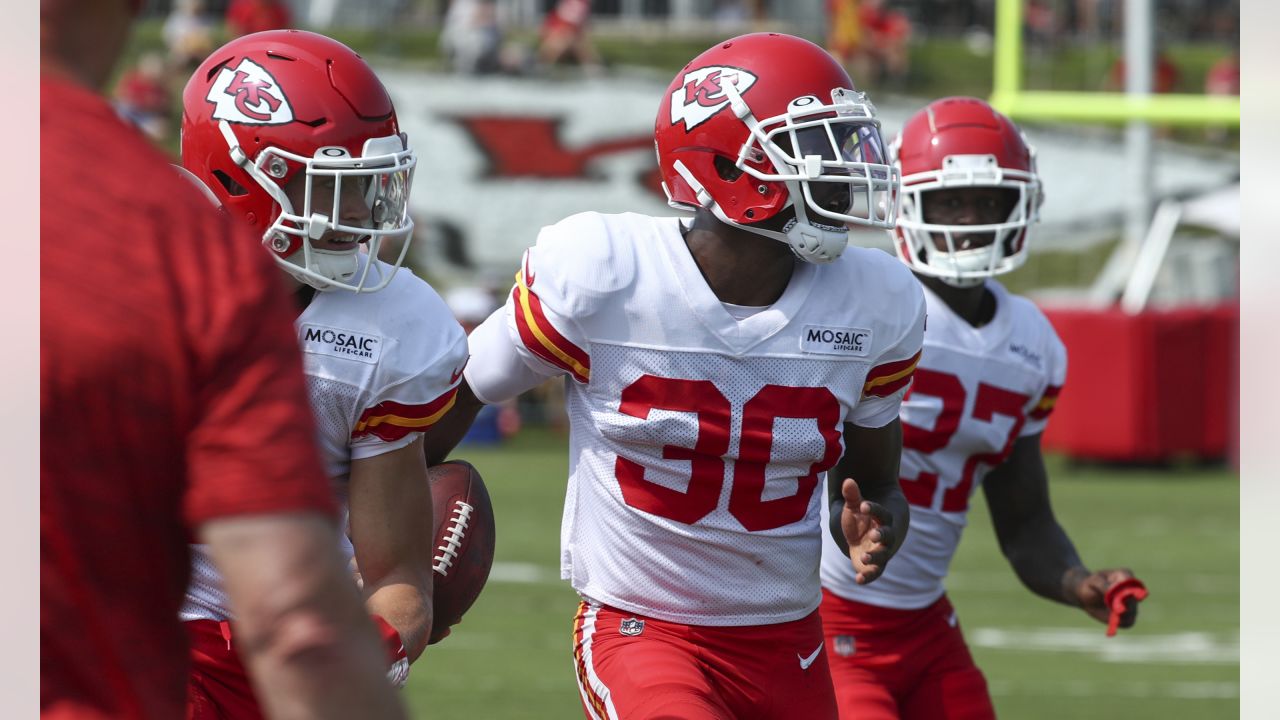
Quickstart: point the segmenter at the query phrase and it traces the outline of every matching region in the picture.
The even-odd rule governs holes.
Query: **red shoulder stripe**
[[[371,434],[387,442],[400,439],[413,432],[421,432],[434,424],[452,408],[459,388],[455,386],[442,395],[425,404],[407,405],[388,400],[365,410],[358,420],[352,433],[352,439],[363,437]]]
[[[512,292],[515,305],[516,325],[522,341],[531,352],[549,363],[566,371],[578,382],[586,384],[590,377],[590,355],[559,333],[546,316],[539,298],[525,283],[522,273],[517,275],[517,283]]]

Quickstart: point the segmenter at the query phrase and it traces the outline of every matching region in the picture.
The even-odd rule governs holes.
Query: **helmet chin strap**
[[[736,228],[773,239],[788,245],[797,258],[807,263],[822,264],[833,261],[840,256],[847,245],[848,238],[847,231],[836,231],[826,230],[810,223],[801,207],[796,206],[796,218],[781,232],[737,222],[729,218],[700,183],[680,160],[675,160],[673,167],[694,191],[701,206],[708,209],[721,221]],[[788,191],[795,192],[794,183],[787,181]],[[795,206],[794,201],[789,201],[788,206]]]
[[[949,286],[960,289],[967,289],[977,287],[985,283],[986,277],[964,278],[958,278],[951,276],[940,276],[936,276],[940,281]]]
[[[285,268],[295,279],[316,289],[322,291],[329,289],[332,285],[314,276],[319,275],[328,279],[345,283],[349,282],[358,270],[359,264],[357,256],[358,248],[340,251],[324,250],[312,247],[310,251],[311,273],[302,272],[306,254],[303,249],[299,249],[286,260],[287,264],[298,268],[298,272],[288,268]]]
[[[784,230],[787,243],[800,259],[810,263],[821,264],[834,261],[842,254],[848,243],[848,230],[829,230],[818,226],[808,219],[804,202],[796,203],[793,198],[788,204],[795,209],[795,218]],[[792,198],[796,197],[795,193],[799,191],[791,181],[786,181]]]

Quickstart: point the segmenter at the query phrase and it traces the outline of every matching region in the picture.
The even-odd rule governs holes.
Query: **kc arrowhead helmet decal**
[[[291,105],[274,77],[258,64],[245,57],[235,69],[224,66],[210,88],[206,99],[215,105],[213,118],[235,123],[269,125],[285,124],[294,121]]]
[[[686,132],[709,119],[729,104],[729,99],[721,84],[732,81],[739,95],[744,95],[756,81],[756,76],[745,70],[730,67],[710,66],[698,69],[685,74],[682,86],[674,91],[671,98],[671,121],[673,125],[683,121]]]

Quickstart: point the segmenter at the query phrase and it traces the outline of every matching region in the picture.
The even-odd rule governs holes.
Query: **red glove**
[[[1131,597],[1135,604],[1145,599],[1149,593],[1144,584],[1136,578],[1128,578],[1110,586],[1104,594],[1104,603],[1110,610],[1110,614],[1106,636],[1111,637],[1115,635],[1118,629],[1121,618],[1128,606],[1128,601]]]
[[[388,679],[395,688],[403,688],[409,674],[410,664],[400,634],[388,621],[376,614],[371,617],[377,626],[386,648],[389,665],[387,673]]]

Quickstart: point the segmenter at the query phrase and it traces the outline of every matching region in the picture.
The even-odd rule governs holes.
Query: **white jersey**
[[[466,335],[436,291],[408,270],[401,268],[388,286],[374,293],[356,293],[339,290],[317,293],[295,323],[301,350],[309,397],[325,468],[345,509],[351,461],[383,454],[406,446],[452,408],[467,357]],[[223,620],[230,616],[220,577],[202,545],[192,545],[192,575],[180,616],[184,620],[204,619]],[[343,535],[344,548],[349,558],[353,550]]]
[[[582,596],[628,611],[680,623],[721,626],[771,624],[803,618],[819,604],[820,505],[825,505],[821,477],[842,455],[844,423],[878,428],[894,420],[920,352],[925,300],[916,281],[896,260],[881,251],[851,248],[836,262],[821,266],[798,263],[786,291],[774,305],[739,322],[708,287],[684,242],[679,218],[583,213],[544,229],[528,252],[507,305],[471,334],[473,360],[466,378],[480,399],[499,402],[522,388],[508,382],[522,364],[536,378],[565,374],[570,425],[570,474],[562,524],[561,573]]]
[[[857,586],[851,563],[830,537],[823,542],[822,585],[841,597],[886,608],[917,609],[930,605],[944,593],[943,583],[967,521],[970,499],[986,473],[1007,459],[1016,438],[1041,433],[1063,384],[1067,361],[1065,349],[1046,317],[1028,300],[1011,294],[995,280],[988,280],[986,286],[995,295],[996,311],[992,321],[979,329],[971,326],[926,287],[929,320],[922,355],[912,388],[901,408],[905,444],[901,464],[901,485],[911,506],[910,526],[906,539],[880,578],[870,585]]]

